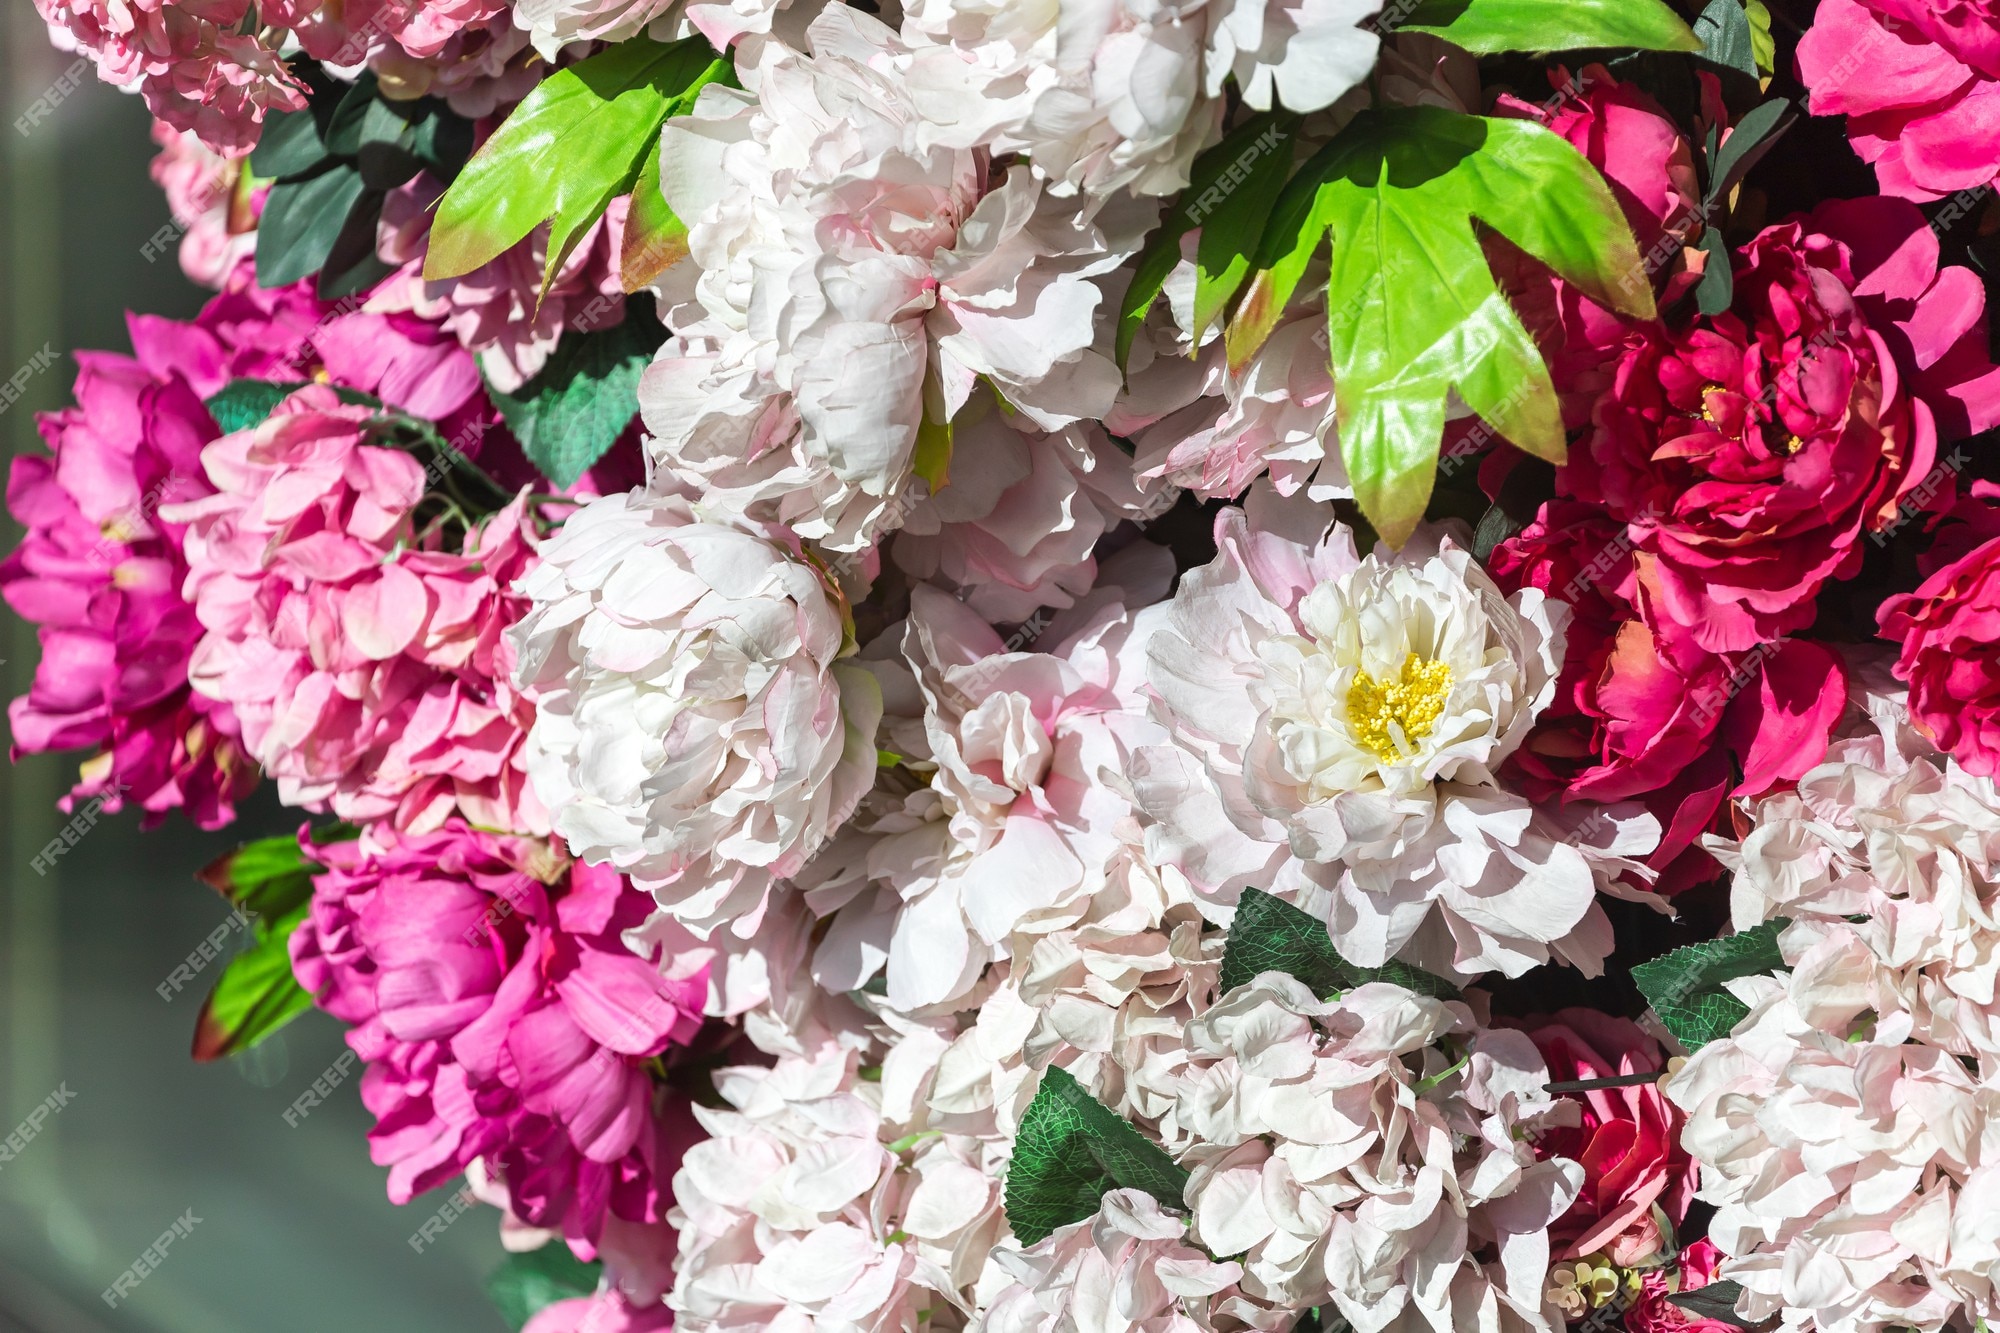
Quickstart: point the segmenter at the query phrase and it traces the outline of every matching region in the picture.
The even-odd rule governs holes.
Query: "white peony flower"
[[[510,634],[518,652],[518,678],[536,700],[536,719],[527,744],[530,777],[573,853],[588,861],[612,863],[655,892],[689,924],[702,926],[755,908],[771,876],[788,876],[848,816],[875,776],[874,733],[881,703],[868,673],[841,662],[843,615],[818,575],[779,534],[707,520],[683,498],[634,492],[593,501],[571,515],[521,586],[535,605]]]
[[[1657,841],[1657,824],[1641,812],[1588,822],[1605,844],[1570,835],[1494,777],[1551,696],[1560,665],[1567,610],[1530,589],[1504,599],[1467,551],[1442,534],[1419,535],[1403,552],[1356,557],[1349,532],[1301,497],[1284,501],[1260,484],[1245,511],[1228,509],[1217,518],[1217,559],[1183,578],[1165,625],[1150,640],[1149,682],[1173,746],[1139,746],[1129,767],[1135,795],[1155,824],[1149,849],[1158,862],[1178,866],[1223,916],[1243,886],[1261,887],[1326,916],[1335,943],[1350,961],[1373,967],[1396,955],[1459,977],[1497,970],[1514,976],[1557,955],[1592,970],[1610,949],[1609,926],[1595,902],[1599,879],[1638,871],[1628,859]]]
[[[1103,414],[1119,386],[1116,367],[1092,345],[1101,292],[1091,278],[1114,268],[1139,246],[1146,219],[1133,215],[1109,237],[1099,226],[1094,202],[1053,200],[1024,165],[995,180],[985,154],[935,143],[894,63],[904,48],[892,30],[842,5],[831,5],[811,24],[812,56],[771,40],[752,44],[738,65],[747,91],[708,87],[691,115],[669,122],[662,141],[662,190],[689,227],[690,258],[666,274],[668,322],[676,331],[645,376],[639,395],[656,462],[731,511],[781,523],[836,550],[859,550],[903,521],[923,422],[949,422],[983,378],[1016,410],[1044,430]]]

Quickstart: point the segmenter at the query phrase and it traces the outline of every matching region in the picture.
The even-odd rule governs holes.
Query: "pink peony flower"
[[[1623,1316],[1623,1327],[1630,1333],[1733,1333],[1741,1326],[1695,1315],[1669,1299],[1669,1293],[1698,1291],[1716,1280],[1716,1269],[1722,1258],[1712,1243],[1704,1239],[1685,1247],[1673,1268],[1648,1269],[1643,1276],[1640,1294]]]
[[[1664,1097],[1655,1083],[1563,1094],[1581,1105],[1580,1124],[1549,1129],[1535,1144],[1538,1156],[1567,1158],[1581,1163],[1585,1172],[1581,1194],[1550,1230],[1557,1258],[1578,1258],[1605,1250],[1614,1266],[1632,1267],[1655,1257],[1664,1241],[1653,1214],[1657,1207],[1676,1228],[1682,1222],[1697,1185],[1696,1166],[1678,1141],[1684,1117]],[[1556,1081],[1582,1081],[1666,1070],[1666,1053],[1631,1020],[1573,1007],[1526,1027]]]
[[[410,453],[369,443],[381,423],[371,409],[342,404],[328,387],[309,386],[291,395],[259,426],[226,437],[203,449],[202,462],[218,493],[165,511],[169,520],[189,524],[187,591],[207,632],[189,668],[197,692],[235,704],[246,746],[277,782],[284,802],[361,821],[391,818],[405,831],[434,829],[456,810],[483,825],[528,832],[545,831],[548,817],[529,790],[519,754],[533,711],[508,682],[513,657],[501,634],[526,606],[507,589],[534,561],[524,497],[466,532],[461,550],[448,549],[434,519],[419,529],[416,511],[427,490],[425,469]]]
[[[604,1291],[589,1297],[556,1302],[542,1308],[523,1327],[520,1333],[666,1333],[674,1327],[673,1313],[664,1305],[637,1307],[616,1291]]]
[[[1902,644],[1894,675],[1909,685],[1910,715],[1941,748],[1951,753],[1968,772],[1988,777],[2000,775],[2000,676],[1994,668],[2000,653],[2000,530],[1991,502],[2000,498],[2000,487],[1982,481],[1957,513],[1973,519],[1970,532],[1987,539],[1930,575],[1914,592],[1893,596],[1884,603],[1879,614],[1883,636]],[[1943,542],[1964,540],[1949,528]]]
[[[97,798],[111,812],[135,803],[154,824],[171,808],[184,807],[203,828],[225,825],[256,780],[256,768],[242,748],[230,704],[191,693],[186,672],[202,629],[180,591],[187,572],[182,524],[164,517],[162,507],[210,493],[198,460],[217,429],[193,388],[178,375],[157,375],[138,361],[106,353],[81,352],[75,406],[41,417],[40,429],[52,455],[16,457],[9,475],[7,507],[27,532],[0,569],[0,588],[14,611],[38,625],[42,656],[30,692],[9,708],[15,754],[91,746],[96,750],[62,807]]]
[[[247,10],[247,0],[36,0],[37,9],[52,29],[65,33],[67,44],[93,58],[104,81],[127,87],[136,82],[152,114],[171,127],[194,132],[210,149],[227,156],[242,156],[255,145],[267,112],[304,109],[307,91],[259,36],[233,32]]]
[[[192,282],[218,289],[227,275],[255,249],[255,232],[232,227],[233,198],[239,182],[240,160],[222,157],[208,149],[195,134],[154,121],[151,136],[162,150],[149,167],[150,176],[165,192],[173,220],[182,233],[178,257],[183,272]],[[149,246],[147,258],[155,257]]]
[[[1919,508],[1940,490],[1931,475],[1941,429],[1950,438],[2000,421],[2000,377],[1984,354],[1983,291],[1970,271],[1938,268],[1938,242],[1912,204],[1877,198],[1824,205],[1811,216],[1767,228],[1738,256],[1735,309],[1678,334],[1649,328],[1629,333],[1586,441],[1572,451],[1559,483],[1578,498],[1601,503],[1622,522],[1656,575],[1662,614],[1711,652],[1741,652],[1810,624],[1819,589],[1860,569],[1864,538],[1896,522],[1901,505]]]
[[[1815,115],[1847,115],[1848,133],[1859,156],[1874,165],[1882,193],[1923,202],[1983,186],[2000,174],[2000,8],[1990,0],[1821,0],[1812,28],[1799,40],[1797,73],[1810,92],[1809,107]]]
[[[655,1087],[647,1063],[696,1034],[706,990],[706,969],[661,969],[627,949],[618,937],[649,915],[651,903],[610,870],[571,863],[537,840],[489,835],[455,820],[428,834],[400,834],[378,825],[356,840],[306,848],[326,869],[316,877],[311,911],[289,941],[296,976],[324,1009],[352,1025],[347,1044],[369,1065],[361,1085],[363,1102],[378,1119],[370,1138],[373,1161],[389,1167],[388,1196],[399,1204],[460,1174],[475,1158],[488,1158],[507,1187],[513,1213],[535,1226],[559,1229],[584,1258],[591,1257],[609,1214],[635,1222],[659,1222],[668,1206],[666,1184],[695,1136],[687,1106]]]

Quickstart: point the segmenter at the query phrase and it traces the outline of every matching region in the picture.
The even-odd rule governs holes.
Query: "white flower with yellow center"
[[[1403,550],[1356,557],[1351,534],[1320,506],[1257,486],[1244,509],[1218,516],[1216,560],[1185,575],[1149,652],[1154,714],[1174,744],[1138,747],[1129,772],[1137,800],[1153,821],[1148,851],[1182,871],[1220,919],[1245,886],[1268,890],[1326,916],[1336,945],[1354,962],[1372,967],[1395,955],[1461,976],[1496,970],[1515,975],[1556,955],[1593,969],[1609,945],[1609,930],[1594,903],[1599,880],[1639,871],[1629,859],[1655,845],[1658,825],[1639,811],[1600,811],[1569,832],[1502,785],[1495,774],[1554,694],[1568,609],[1529,589],[1505,598],[1469,553],[1440,530],[1420,531]]]

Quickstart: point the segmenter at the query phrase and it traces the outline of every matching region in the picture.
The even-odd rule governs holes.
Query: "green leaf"
[[[667,117],[690,104],[701,86],[729,76],[730,66],[698,35],[668,45],[634,37],[549,76],[532,91],[466,165],[439,205],[426,259],[425,277],[436,280],[470,273],[520,241],[544,221],[552,224],[543,289],[580,239],[615,197],[631,191]]]
[[[310,108],[268,115],[259,141],[250,158],[251,171],[257,176],[267,178],[284,178],[308,173],[327,156],[314,115]]]
[[[688,230],[668,204],[661,190],[659,145],[655,143],[634,185],[621,247],[620,272],[623,288],[629,294],[647,285],[688,253]]]
[[[1772,30],[1772,15],[1763,0],[1745,0],[1745,12],[1750,26],[1752,48],[1756,66],[1762,80],[1767,81],[1775,72],[1776,43]]]
[[[312,910],[309,896],[278,917],[259,917],[252,928],[252,944],[227,964],[198,1015],[191,1053],[197,1062],[207,1062],[251,1048],[311,1007],[313,997],[294,979],[288,947],[289,936]]]
[[[282,916],[306,900],[312,892],[312,877],[321,867],[303,854],[294,835],[280,835],[247,843],[208,864],[196,876],[236,906],[255,915],[274,918]]]
[[[1297,978],[1323,1000],[1373,981],[1390,982],[1420,994],[1445,999],[1459,998],[1460,991],[1445,979],[1393,959],[1378,969],[1351,964],[1336,951],[1323,921],[1266,892],[1248,888],[1240,898],[1227,936],[1219,983],[1225,993],[1267,971],[1280,971]]]
[[[283,383],[252,379],[231,380],[204,402],[223,434],[254,427],[264,421],[284,398],[307,385],[303,382]],[[354,405],[378,408],[383,406],[379,399],[358,390],[336,387],[333,392],[344,402]]]
[[[1398,29],[1428,32],[1481,56],[1511,51],[1545,52],[1608,47],[1687,52],[1701,50],[1699,39],[1662,0],[1421,0],[1408,19],[1396,25]]]
[[[1693,31],[1699,41],[1699,51],[1704,59],[1718,66],[1746,75],[1753,80],[1759,77],[1751,27],[1741,0],[1711,0],[1693,25]]]
[[[1691,1291],[1667,1293],[1666,1300],[1702,1319],[1725,1323],[1738,1328],[1750,1328],[1755,1326],[1736,1313],[1736,1304],[1744,1289],[1734,1280],[1721,1279]]]
[[[1196,320],[1204,330],[1244,279],[1271,206],[1283,185],[1296,133],[1296,118],[1267,113],[1253,117],[1193,160],[1189,183],[1148,239],[1122,302],[1114,352],[1121,368],[1126,364],[1132,342],[1181,257],[1181,239],[1198,225],[1204,229],[1196,260],[1200,273]]]
[[[298,180],[275,183],[267,195],[257,230],[256,269],[258,285],[267,288],[289,285],[321,269],[346,223],[349,212],[367,189],[358,170],[349,164],[335,163],[316,174]]]
[[[1603,304],[1639,319],[1655,318],[1653,296],[1628,227],[1603,177],[1564,139],[1529,121],[1480,118],[1431,106],[1364,112],[1302,168],[1279,198],[1258,251],[1258,268],[1224,338],[1231,365],[1241,366],[1275,327],[1325,233],[1332,241],[1327,303],[1338,431],[1346,467],[1362,509],[1388,543],[1400,547],[1422,516],[1431,488],[1452,390],[1512,444],[1556,463],[1564,461],[1565,440],[1553,385],[1534,341],[1495,285],[1473,224],[1476,218]]]
[[[1059,1228],[1094,1216],[1104,1194],[1115,1188],[1140,1189],[1170,1208],[1181,1209],[1188,1174],[1159,1147],[1093,1097],[1065,1070],[1052,1066],[1044,1072],[1040,1088],[1022,1118],[1006,1178],[1004,1208],[1010,1227],[1023,1245],[1033,1245]]]
[[[1695,290],[1697,306],[1702,314],[1713,317],[1729,310],[1733,300],[1733,255],[1720,228],[1712,226],[1704,230],[1696,245],[1707,255],[1702,276]]]
[[[601,1263],[585,1263],[575,1258],[566,1244],[557,1239],[533,1251],[512,1254],[486,1279],[486,1292],[510,1327],[519,1330],[541,1309],[559,1301],[589,1296],[598,1288]]]
[[[1721,987],[1726,981],[1773,971],[1786,966],[1775,941],[1788,922],[1778,918],[1749,931],[1681,947],[1632,969],[1631,977],[1665,1027],[1690,1051],[1728,1034],[1748,1012],[1748,1006]]]
[[[1707,198],[1711,208],[1728,195],[1796,120],[1789,100],[1781,97],[1760,104],[1742,117],[1711,158]]]
[[[651,314],[632,301],[622,323],[607,330],[581,333],[566,331],[551,358],[537,375],[512,394],[489,386],[489,393],[531,462],[558,487],[569,487],[608,450],[637,414],[636,392],[641,374],[665,338],[665,330]]]

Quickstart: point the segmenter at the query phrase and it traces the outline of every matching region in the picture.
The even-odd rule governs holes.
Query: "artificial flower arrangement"
[[[954,1333],[1984,1331],[2000,1304],[2000,748],[2000,392],[1985,311],[2000,252],[2000,6],[1985,0],[1477,0],[909,0],[36,0],[56,39],[147,100],[187,273],[218,292],[192,323],[132,316],[132,354],[79,353],[74,406],[42,419],[48,454],[14,460],[7,502],[27,533],[0,580],[44,648],[33,690],[10,709],[15,751],[88,750],[69,800],[222,828],[260,782],[311,818],[205,872],[257,925],[201,1011],[195,1058],[240,1052],[313,1005],[349,1025],[375,1161],[399,1203],[467,1178],[514,1253],[495,1290],[531,1332]]]

